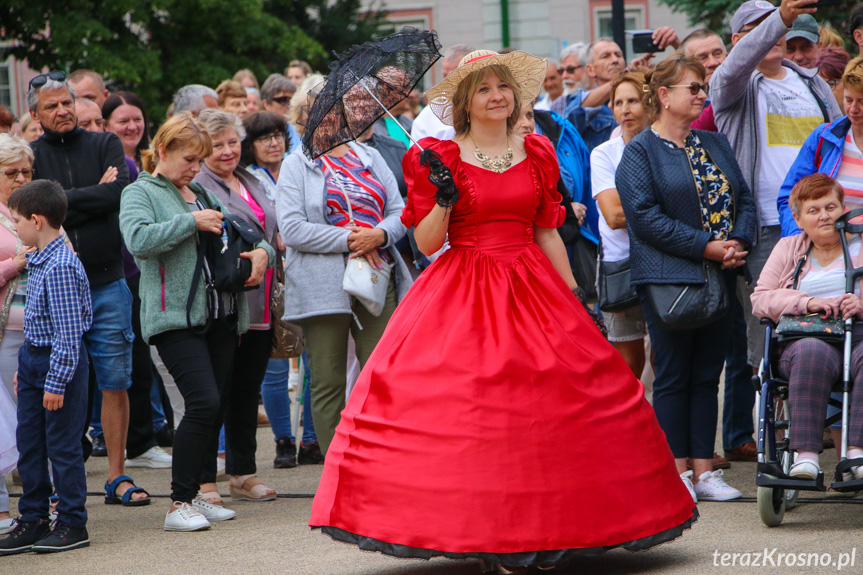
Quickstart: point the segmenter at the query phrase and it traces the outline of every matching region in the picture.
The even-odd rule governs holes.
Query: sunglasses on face
[[[690,94],[694,96],[698,95],[699,91],[704,91],[705,95],[709,95],[709,85],[706,83],[693,82],[689,84],[673,85],[668,86],[668,88],[676,88],[680,87],[685,88],[689,88]]]
[[[282,105],[287,105],[290,101],[291,97],[289,96],[280,96],[278,97],[274,97],[273,96],[272,101],[276,102]]]
[[[19,174],[23,175],[26,180],[32,179],[32,168],[26,168],[24,169],[15,169],[7,170],[3,171],[8,180],[14,181],[18,176]]]
[[[67,77],[64,71],[52,71],[46,74],[41,74],[30,80],[29,85],[32,87],[37,89],[46,84],[49,79],[59,82],[65,82]]]
[[[570,65],[565,67],[562,66],[558,68],[558,72],[559,74],[563,74],[565,72],[569,74],[574,74],[576,70],[577,70],[584,67],[582,65],[578,65],[574,66]]]

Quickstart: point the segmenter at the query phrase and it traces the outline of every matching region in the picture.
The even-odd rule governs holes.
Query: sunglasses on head
[[[46,84],[49,79],[59,82],[65,82],[67,77],[64,71],[55,70],[48,73],[39,75],[30,80],[29,85],[32,87],[37,89]]]
[[[577,70],[584,67],[582,65],[578,65],[574,66],[570,65],[571,66],[559,67],[558,70],[557,70],[559,74],[563,74],[565,72],[569,74],[574,74],[576,70]]]
[[[272,101],[276,102],[282,105],[286,105],[290,102],[291,98],[290,96],[280,96],[278,97],[274,97],[273,96]]]
[[[676,88],[678,87],[689,88],[690,94],[694,96],[698,95],[699,91],[704,91],[705,95],[709,95],[709,85],[706,83],[693,82],[689,84],[673,85],[668,86],[668,88]]]

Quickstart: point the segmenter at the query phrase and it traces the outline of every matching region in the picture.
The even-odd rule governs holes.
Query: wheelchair
[[[788,405],[788,381],[779,376],[778,363],[781,350],[775,331],[775,325],[770,319],[762,319],[761,323],[765,326],[765,346],[763,359],[757,375],[752,378],[758,397],[757,451],[758,455],[756,480],[758,512],[763,523],[769,527],[780,526],[786,511],[796,508],[800,491],[827,491],[823,471],[813,480],[796,478],[789,476],[794,454],[789,448],[793,426]],[[847,319],[845,325],[842,380],[834,387],[834,391],[841,391],[844,397],[841,402],[831,397],[828,404],[841,409],[840,413],[825,418],[824,428],[842,420],[842,437],[839,459],[830,488],[839,492],[863,491],[863,479],[856,479],[850,468],[863,465],[863,458],[849,460],[846,456],[848,444],[849,396],[852,384],[850,371],[853,319]],[[858,234],[863,232],[863,224],[851,224],[849,220],[863,215],[863,209],[857,209],[843,215],[836,220],[846,264],[846,293],[853,293],[855,284],[863,274],[863,268],[852,268],[845,232]]]

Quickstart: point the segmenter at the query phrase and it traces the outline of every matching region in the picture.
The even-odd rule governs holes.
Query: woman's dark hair
[[[132,92],[120,91],[112,94],[104,101],[102,108],[102,116],[105,121],[109,121],[111,116],[116,109],[125,104],[138,108],[141,112],[144,122],[144,129],[141,138],[136,147],[136,164],[141,165],[141,151],[148,149],[150,141],[148,131],[149,125],[144,105],[138,96]]]
[[[35,180],[20,187],[10,195],[7,205],[9,209],[28,219],[34,214],[44,216],[51,227],[59,230],[66,217],[68,204],[66,194],[62,187],[58,183],[47,180]]]
[[[244,127],[246,132],[246,136],[242,143],[241,150],[241,162],[246,165],[257,165],[254,155],[253,143],[258,138],[276,132],[285,133],[286,152],[290,152],[289,147],[290,143],[287,132],[287,122],[282,116],[266,111],[261,111],[247,116],[243,122]]]

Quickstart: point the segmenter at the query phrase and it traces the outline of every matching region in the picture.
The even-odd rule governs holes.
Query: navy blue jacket
[[[616,183],[625,215],[631,244],[631,284],[701,284],[705,282],[703,253],[711,235],[703,229],[700,199],[685,149],[671,149],[648,129],[632,139],[626,147],[616,173]],[[756,205],[725,135],[718,133],[695,130],[709,156],[729,179],[734,195],[734,206],[732,238],[739,239],[747,246],[752,243],[756,230]]]

